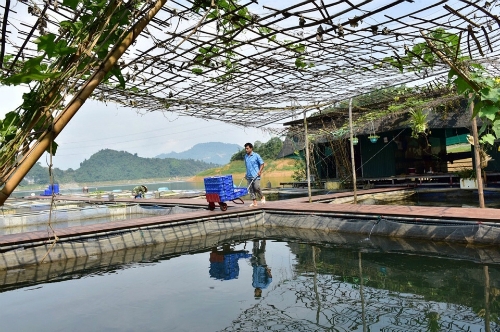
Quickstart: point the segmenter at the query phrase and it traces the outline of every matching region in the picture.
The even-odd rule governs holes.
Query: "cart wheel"
[[[208,209],[211,211],[215,210],[215,204],[213,203],[209,203],[208,205]]]
[[[227,204],[222,202],[220,204],[220,208],[222,211],[226,211],[227,209]]]

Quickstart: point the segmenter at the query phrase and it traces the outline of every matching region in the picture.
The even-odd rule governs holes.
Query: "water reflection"
[[[261,240],[259,245],[258,239],[253,241],[252,259],[251,259],[253,271],[252,278],[252,287],[254,287],[254,294],[255,298],[260,298],[262,295],[262,290],[267,288],[272,281],[272,276],[270,267],[267,265],[265,257],[266,240]]]
[[[351,250],[324,248],[313,245],[290,243],[290,249],[298,258],[292,278],[280,278],[279,285],[256,305],[246,310],[223,331],[244,330],[257,330],[260,325],[269,330],[304,331],[323,330],[346,331],[481,331],[499,330],[498,311],[500,307],[499,271],[496,266],[492,269],[469,263],[414,256],[366,253]],[[490,277],[493,273],[496,277],[495,286],[490,285]]]
[[[235,250],[231,248],[230,244],[223,244],[222,250],[218,250],[217,247],[212,248],[212,252],[210,254],[210,266],[209,271],[210,277],[220,280],[230,280],[238,278],[239,274],[239,267],[238,260],[252,257],[246,250]]]
[[[0,319],[5,330],[28,330],[30,321],[22,318],[36,315],[37,331],[62,330],[103,330],[103,326],[116,330],[181,331],[422,331],[498,331],[500,306],[500,267],[495,264],[482,264],[469,260],[468,247],[453,247],[459,259],[393,253],[345,244],[334,247],[327,243],[268,239],[240,238],[241,234],[234,233],[224,239],[220,236],[194,238],[116,252],[78,262],[43,264],[35,271],[0,271],[0,303],[2,307]],[[51,313],[57,311],[66,324],[50,322]],[[407,246],[418,245],[407,240]],[[59,305],[63,298],[65,305]]]

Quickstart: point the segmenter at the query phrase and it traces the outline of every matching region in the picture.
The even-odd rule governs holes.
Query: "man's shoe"
[[[261,204],[265,205],[266,201],[265,197],[264,195],[261,199]]]

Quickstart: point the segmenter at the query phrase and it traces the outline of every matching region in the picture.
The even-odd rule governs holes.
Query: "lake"
[[[117,185],[89,186],[89,192],[98,191],[110,192],[114,190],[131,191],[136,186],[143,184],[147,186],[149,192],[156,191],[160,188],[167,187],[171,190],[192,190],[196,191],[200,190],[204,190],[204,181],[169,181],[167,182],[145,183],[141,183]],[[271,182],[271,187],[279,187],[281,182],[288,182],[293,181],[288,177],[263,177],[261,184],[262,187],[265,187],[268,181]],[[22,187],[12,193],[11,197],[19,197],[28,196],[32,193],[39,195],[45,191],[43,190],[23,190]],[[82,187],[76,188],[61,188],[59,192],[63,195],[77,194],[82,193]],[[247,186],[246,181],[241,178],[233,178],[234,185],[245,187]]]
[[[152,248],[137,248],[132,252],[114,252],[105,257],[88,257],[82,268],[74,261],[43,264],[39,269],[46,271],[16,270],[1,274],[0,297],[2,330],[9,331],[270,331],[495,331],[499,329],[500,289],[500,267],[495,264],[480,264],[472,259],[414,254],[395,253],[324,243],[319,244],[283,239],[259,239],[217,243],[212,248],[196,249],[188,246],[191,239]],[[169,252],[166,248],[185,248],[185,253]]]

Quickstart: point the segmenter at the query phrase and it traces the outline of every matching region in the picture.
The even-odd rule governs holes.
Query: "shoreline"
[[[211,169],[189,177],[165,177],[159,178],[124,180],[80,183],[78,182],[72,182],[62,183],[55,181],[55,184],[59,184],[60,189],[78,189],[84,187],[96,187],[119,186],[160,183],[179,182],[203,182],[203,178],[220,175],[232,175],[235,183],[239,183],[245,176],[245,171],[243,161],[236,161],[223,166]],[[263,181],[278,179],[282,182],[293,182],[294,169],[293,169],[295,161],[290,159],[272,160],[267,164],[261,177]],[[47,189],[49,184],[38,185],[33,184],[24,186],[18,186],[14,192],[37,191]]]
[[[141,184],[165,183],[174,182],[186,182],[190,181],[190,177],[183,177],[179,178],[163,178],[143,179],[131,180],[109,181],[98,182],[80,183],[71,182],[69,183],[58,183],[56,180],[55,184],[59,184],[60,189],[77,189],[81,188],[85,186],[90,188],[93,187],[118,186]],[[37,185],[21,186],[17,187],[14,192],[18,192],[34,190],[43,190],[48,188],[49,184],[43,185]]]

